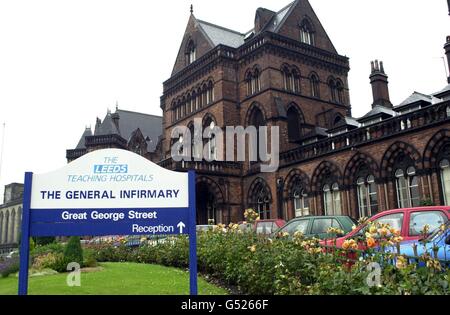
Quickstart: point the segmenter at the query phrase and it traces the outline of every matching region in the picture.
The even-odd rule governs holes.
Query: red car
[[[404,241],[413,240],[418,240],[421,236],[421,232],[426,224],[430,226],[430,233],[434,230],[438,228],[443,224],[450,220],[450,206],[433,206],[431,207],[427,207],[411,208],[390,210],[384,211],[375,215],[368,220],[371,222],[378,222],[384,224],[388,224],[393,228],[399,230]],[[336,247],[341,248],[345,240],[350,239],[354,239],[365,234],[365,227],[368,225],[363,225],[344,236],[336,239]],[[365,242],[359,242],[358,247],[362,250],[367,249]],[[322,245],[334,245],[334,240],[332,244],[329,239],[327,242],[323,241],[321,243]]]
[[[282,219],[267,219],[265,220],[258,220],[253,224],[241,222],[238,223],[240,227],[240,229],[244,230],[251,229],[257,233],[257,234],[261,234],[268,235],[275,231],[286,224],[286,221]]]

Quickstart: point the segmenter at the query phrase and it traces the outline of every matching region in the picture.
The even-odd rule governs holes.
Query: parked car
[[[412,240],[401,242],[399,251],[395,248],[390,247],[385,250],[394,253],[398,253],[405,256],[410,257],[419,257],[426,253],[430,254],[432,258],[437,258],[441,263],[443,265],[450,265],[450,221],[448,221],[442,229],[438,229],[428,237],[424,239],[416,240]],[[422,261],[416,261],[420,267],[426,264]],[[414,251],[414,247],[416,248],[416,252]],[[395,263],[395,259],[391,262]],[[434,251],[436,248],[436,254]]]
[[[450,206],[433,206],[431,207],[408,208],[391,210],[384,211],[373,216],[369,220],[369,222],[377,222],[383,224],[388,224],[392,227],[400,231],[400,236],[402,236],[404,241],[417,241],[421,236],[421,232],[425,225],[429,225],[431,234],[443,224],[446,224],[450,219]],[[365,235],[368,224],[360,226],[343,237],[337,238],[334,243],[321,241],[321,244],[326,245],[336,245],[336,247],[341,248],[344,242],[349,239],[356,239]],[[365,242],[358,242],[358,249],[365,250],[367,247]]]
[[[132,236],[127,237],[125,244],[126,247],[137,247],[141,246],[142,242],[142,239],[146,240],[147,238],[145,237],[134,235]]]
[[[289,222],[279,229],[275,231],[274,236],[275,236],[279,233],[287,232],[291,237],[296,232],[300,232],[306,237],[314,237],[322,239],[331,236],[328,233],[328,229],[331,227],[339,229],[343,231],[344,235],[352,230],[352,226],[356,223],[351,217],[347,216],[304,216],[306,217],[301,217],[290,220]]]
[[[257,233],[257,234],[268,235],[272,234],[275,231],[279,228],[286,224],[286,221],[282,219],[266,219],[264,220],[256,220],[254,224],[249,223],[239,222],[239,228],[243,231],[253,231]]]

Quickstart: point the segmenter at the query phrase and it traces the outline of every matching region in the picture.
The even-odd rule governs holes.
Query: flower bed
[[[397,264],[387,263],[392,257],[370,250],[365,253],[363,258],[348,264],[346,252],[354,250],[350,247],[346,250],[329,253],[319,246],[317,240],[307,240],[297,233],[290,241],[286,236],[272,240],[268,238],[260,237],[253,233],[246,233],[239,230],[236,225],[225,226],[219,225],[215,230],[198,234],[198,263],[199,271],[210,275],[230,285],[237,286],[243,294],[414,294],[450,294],[449,284],[450,272],[432,266],[420,268],[415,264],[409,264],[401,259],[397,259]],[[179,267],[188,267],[188,237],[180,236],[163,243],[148,245],[133,249],[122,246],[116,248],[110,245],[99,245],[92,249],[97,260],[117,262],[124,261],[158,264]],[[367,236],[371,246],[375,232]]]

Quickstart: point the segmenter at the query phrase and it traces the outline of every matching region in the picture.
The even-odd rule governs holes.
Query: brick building
[[[163,133],[161,141],[161,166],[180,171],[195,169],[197,173],[198,222],[204,224],[210,219],[220,222],[243,220],[243,209],[251,207],[258,211],[262,218],[290,218],[310,214],[347,214],[354,217],[369,216],[386,209],[419,205],[423,203],[450,204],[450,83],[440,92],[430,95],[415,92],[400,104],[392,104],[389,97],[388,79],[382,62],[372,61],[370,80],[373,91],[372,110],[360,118],[352,118],[348,82],[349,60],[337,52],[316,14],[307,0],[297,0],[277,12],[261,8],[256,11],[254,29],[244,34],[197,19],[192,11],[171,76],[164,84],[161,106],[163,113]],[[260,162],[198,161],[190,158],[177,162],[172,159],[171,149],[177,139],[171,139],[172,130],[178,126],[186,126],[191,130],[195,118],[200,119],[204,128],[235,126],[278,126],[280,131],[280,166],[277,172],[267,173],[260,172]],[[203,139],[203,143],[193,143],[190,149],[194,157],[205,145],[211,158],[216,158],[216,151],[227,146],[212,139]],[[450,36],[445,45],[446,55],[450,59]]]
[[[388,79],[382,62],[372,61],[370,79],[373,92],[372,109],[361,118],[352,117],[348,86],[349,58],[339,55],[308,0],[297,0],[277,12],[262,8],[257,9],[253,29],[244,34],[197,19],[192,10],[170,78],[163,83],[163,94],[160,101],[163,118],[153,117],[132,124],[135,118],[144,114],[135,113],[131,116],[117,110],[98,123],[94,133],[87,129],[76,149],[67,151],[68,162],[98,148],[144,149],[135,151],[169,169],[180,171],[195,169],[197,173],[197,218],[199,224],[206,224],[209,219],[225,223],[242,220],[244,209],[251,207],[258,211],[262,218],[290,218],[311,214],[347,214],[355,218],[371,215],[390,208],[416,206],[423,203],[450,204],[450,77],[447,86],[439,92],[429,95],[414,92],[400,104],[392,104],[389,97]],[[190,156],[179,162],[172,157],[172,147],[177,142],[186,144],[186,140],[171,139],[172,131],[179,126],[186,126],[191,134],[195,134],[194,119],[200,120],[205,130],[230,126],[278,126],[280,131],[280,164],[277,172],[265,173],[260,171],[261,162],[243,161],[223,161],[217,153],[227,145],[212,137],[188,142]],[[158,127],[151,132],[150,138],[141,132],[149,125]],[[450,36],[444,48],[450,64]],[[126,128],[116,127],[126,118]],[[208,160],[199,158],[204,148]],[[158,142],[150,146],[144,145],[150,139]]]

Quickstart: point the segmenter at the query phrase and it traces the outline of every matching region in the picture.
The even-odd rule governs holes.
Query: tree
[[[76,237],[74,236],[69,239],[64,252],[64,259],[66,264],[73,262],[79,263],[81,267],[83,264],[83,250],[81,246],[80,237]]]

